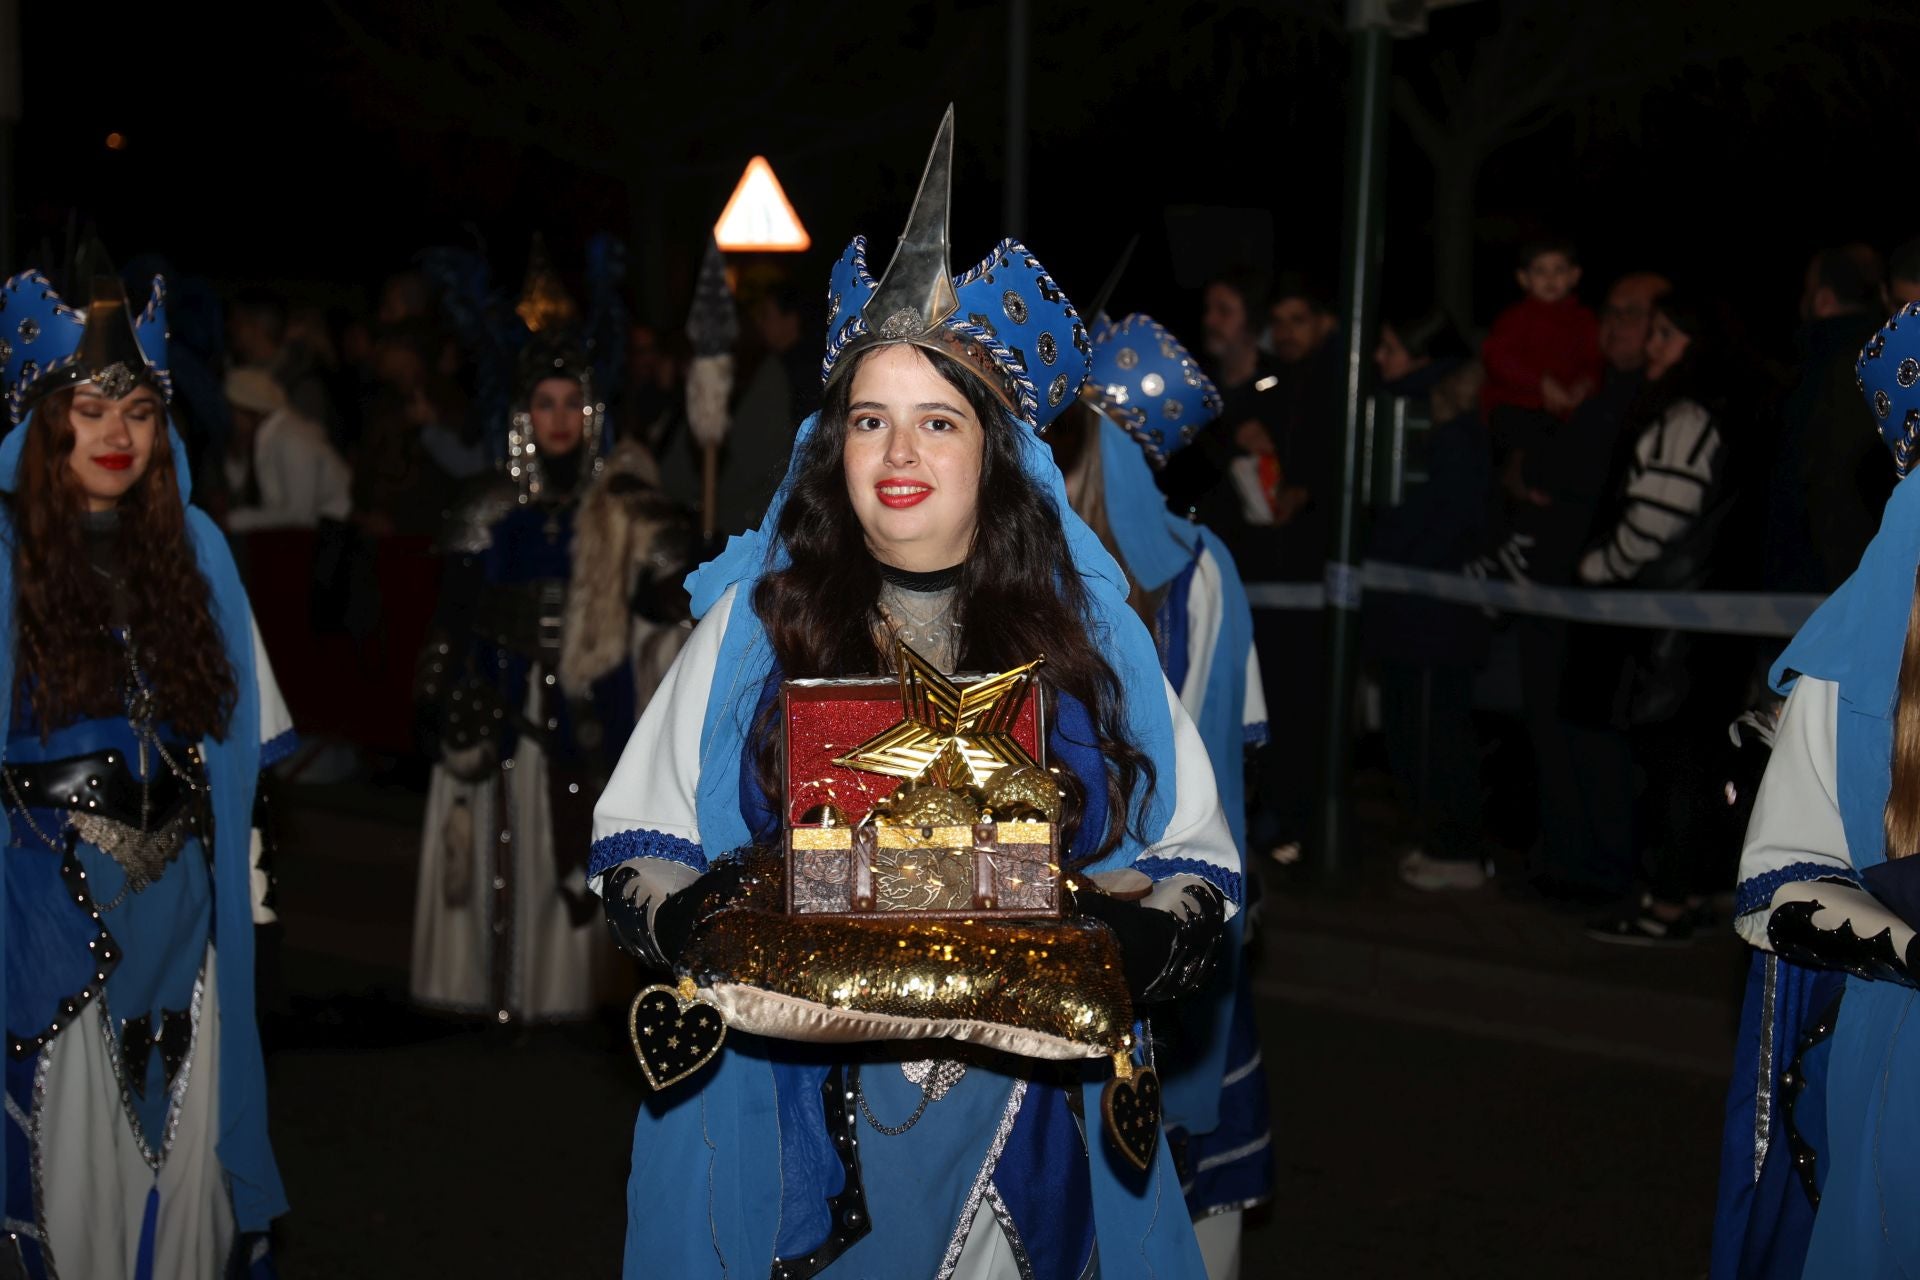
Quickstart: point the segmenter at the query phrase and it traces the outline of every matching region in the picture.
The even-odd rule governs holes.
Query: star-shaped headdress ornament
[[[896,651],[904,719],[834,761],[841,766],[909,780],[929,779],[946,786],[983,785],[1003,768],[1040,767],[1011,733],[1036,670],[1043,658],[961,688],[903,642]]]

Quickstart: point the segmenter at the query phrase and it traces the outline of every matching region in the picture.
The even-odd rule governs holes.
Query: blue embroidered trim
[[[260,745],[260,769],[269,768],[294,754],[300,744],[299,736],[295,730],[289,728]]]
[[[1190,858],[1150,856],[1136,860],[1135,868],[1157,881],[1183,874],[1198,876],[1212,884],[1235,905],[1243,903],[1243,878],[1241,874],[1212,863]]]
[[[1250,747],[1257,747],[1265,745],[1270,739],[1269,721],[1261,721],[1243,725],[1245,746]]]
[[[700,845],[686,839],[651,829],[631,829],[594,841],[586,875],[590,879],[599,876],[618,864],[639,857],[653,857],[684,864],[703,874],[708,870],[708,862]]]
[[[1739,883],[1736,891],[1735,914],[1740,916],[1765,907],[1780,887],[1788,883],[1813,880],[1824,880],[1860,884],[1859,875],[1850,869],[1830,862],[1801,861],[1792,863],[1752,877]]]

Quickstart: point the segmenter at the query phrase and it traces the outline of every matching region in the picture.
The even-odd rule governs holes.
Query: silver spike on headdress
[[[96,275],[91,278],[91,297],[79,345],[76,349],[72,367],[82,378],[90,378],[107,397],[117,399],[128,394],[139,381],[155,381],[140,349],[123,283],[116,275]]]
[[[869,332],[883,340],[913,340],[933,333],[960,307],[952,281],[948,235],[953,156],[954,110],[950,103],[938,129],[914,203],[893,258],[862,314]]]

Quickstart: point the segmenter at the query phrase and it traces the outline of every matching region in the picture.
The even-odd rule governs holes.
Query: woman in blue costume
[[[1251,609],[1230,552],[1210,530],[1169,513],[1152,474],[1221,412],[1218,392],[1183,345],[1152,318],[1134,313],[1114,325],[1095,317],[1092,367],[1078,404],[1066,412],[1047,437],[1063,470],[1069,502],[1118,561],[1132,586],[1131,601],[1155,636],[1167,676],[1205,743],[1221,793],[1223,809],[1244,864],[1245,838],[1244,751],[1267,738],[1266,709],[1253,645]],[[1240,963],[1244,915],[1230,922],[1224,962],[1204,992],[1183,1003],[1164,1030],[1174,1042],[1160,1061],[1170,1137],[1211,1280],[1227,1280],[1237,1274],[1242,1213],[1271,1197],[1272,1173],[1267,1096],[1246,968]]]
[[[1772,682],[1787,698],[1742,852],[1736,927],[1759,951],[1743,1017],[1741,1052],[1732,1086],[1715,1243],[1714,1276],[1903,1277],[1920,1273],[1920,1216],[1912,1212],[1920,1175],[1920,1037],[1905,1027],[1920,986],[1920,857],[1920,690],[1920,485],[1900,483],[1857,570],[1815,613],[1773,667]],[[1920,446],[1920,306],[1909,306],[1866,345],[1857,369],[1869,405],[1860,427],[1877,424],[1905,477]]]
[[[253,927],[262,909],[253,816],[259,770],[289,747],[292,735],[222,534],[189,504],[184,450],[166,418],[166,330],[160,279],[136,316],[116,280],[97,279],[85,310],[65,305],[42,275],[23,273],[0,291],[10,432],[0,444],[1,535],[9,546],[0,606],[8,721],[0,779],[10,830],[4,882],[7,1109],[0,1270],[35,1276],[222,1276],[267,1270],[266,1228],[286,1204],[267,1138],[262,1060],[254,1017]]]
[[[461,506],[448,532],[441,604],[419,686],[439,756],[432,773],[418,875],[410,987],[416,1002],[504,1023],[585,1018],[613,1000],[623,965],[607,945],[585,877],[593,805],[640,714],[686,636],[683,576],[692,563],[690,522],[660,491],[657,465],[637,440],[612,446],[589,344],[574,330],[573,309],[536,244],[536,257],[519,310],[473,304],[456,328],[472,337],[472,313],[508,313],[521,345],[516,357],[474,340],[476,358],[513,362],[511,404],[499,406],[498,467]],[[465,254],[482,279],[468,291],[485,295],[484,263]],[[522,316],[541,325],[529,335]]]
[[[778,836],[777,689],[781,677],[881,673],[897,636],[945,669],[1003,670],[1044,652],[1052,753],[1074,802],[1062,859],[1099,885],[1135,884],[1144,897],[1129,903],[1081,893],[1079,907],[1113,927],[1129,984],[1148,1008],[1191,991],[1240,896],[1239,863],[1202,742],[1161,672],[1151,635],[1126,605],[1126,579],[1066,503],[1059,473],[1038,433],[1074,397],[1087,369],[1088,338],[1069,302],[1024,247],[1007,240],[973,270],[951,277],[945,231],[953,129],[948,113],[895,259],[876,284],[857,238],[833,271],[822,412],[801,425],[787,477],[761,531],[735,541],[691,580],[697,629],[636,732],[596,813],[593,871],[618,939],[655,968],[671,970],[690,936],[739,881],[736,849]],[[1164,1140],[1144,1173],[1125,1163],[1101,1133],[1099,1098],[1108,1064],[1066,1068],[1000,1056],[916,1063],[929,1049],[877,1044],[870,1053],[735,1035],[702,1074],[647,1101],[636,1124],[625,1273],[629,1276],[1073,1277],[1149,1275],[1196,1280],[1205,1274]]]

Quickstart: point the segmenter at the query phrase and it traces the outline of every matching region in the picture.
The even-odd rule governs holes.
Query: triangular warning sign
[[[811,242],[765,156],[753,156],[714,227],[715,240],[724,252],[802,252],[810,247]]]

